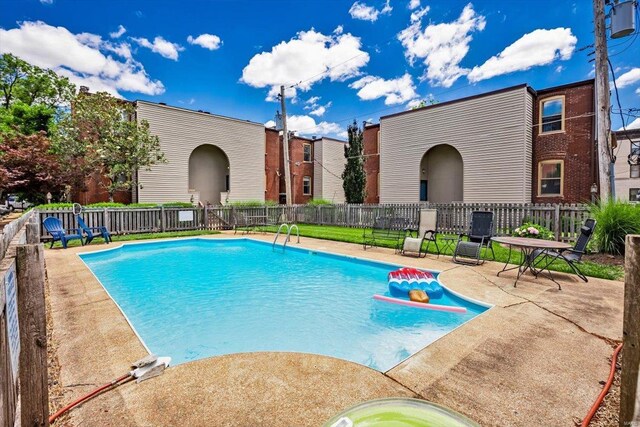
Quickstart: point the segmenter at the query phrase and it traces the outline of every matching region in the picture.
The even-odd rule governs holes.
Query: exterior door
[[[421,180],[420,183],[420,202],[424,202],[428,201],[428,181],[426,180]]]

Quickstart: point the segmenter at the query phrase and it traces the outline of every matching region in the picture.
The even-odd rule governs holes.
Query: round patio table
[[[552,250],[561,251],[572,248],[571,245],[563,242],[551,241],[547,240],[519,237],[492,237],[492,241],[509,246],[509,257],[502,270],[496,274],[497,276],[506,271],[518,269],[518,273],[514,284],[514,288],[521,275],[530,270],[536,278],[539,274],[543,273],[551,280],[558,285],[558,289],[562,289],[560,285],[553,277],[547,265],[538,271],[535,267],[534,262],[540,251]],[[515,267],[507,268],[509,264],[513,248],[519,248],[522,254],[522,259],[519,265]],[[545,267],[548,273],[544,273]]]

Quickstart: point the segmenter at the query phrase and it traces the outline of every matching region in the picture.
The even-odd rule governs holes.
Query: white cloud
[[[325,114],[328,109],[333,103],[330,101],[324,105],[320,105],[318,101],[322,98],[318,96],[314,96],[305,101],[304,110],[312,110],[308,113],[319,117]]]
[[[636,94],[640,95],[640,88],[637,88],[635,92]]]
[[[559,65],[555,68],[555,72],[558,73],[560,73],[565,70],[565,66],[561,65]]]
[[[162,36],[158,36],[154,38],[153,43],[145,38],[132,38],[132,40],[139,44],[139,45],[143,47],[148,48],[154,52],[159,54],[164,57],[172,60],[177,61],[179,56],[179,52],[185,50],[182,46],[176,43],[172,43],[166,40]]]
[[[123,90],[151,95],[161,94],[165,90],[162,82],[150,79],[142,64],[132,59],[127,44],[116,45],[102,41],[100,36],[88,33],[73,34],[64,27],[53,27],[41,21],[34,22],[21,22],[19,27],[7,30],[0,28],[0,53],[11,53],[34,65],[53,70],[59,74],[67,77],[75,84],[88,86],[93,91],[105,91],[120,97],[119,90]],[[125,61],[115,59],[107,52],[113,52],[123,57]]]
[[[575,49],[577,39],[572,33],[570,28],[558,28],[550,30],[538,29],[524,35],[497,55],[490,58],[483,64],[479,66],[475,66],[467,76],[472,83],[496,76],[529,69],[535,66],[547,65],[557,60],[566,60],[570,59]]]
[[[270,128],[275,128],[276,124],[277,123],[273,120],[270,120],[265,123],[264,124],[265,127]]]
[[[417,20],[397,35],[405,49],[405,55],[412,66],[417,58],[422,59],[427,68],[422,78],[427,79],[435,86],[449,87],[460,77],[467,74],[469,70],[460,67],[459,64],[468,52],[472,32],[481,31],[485,28],[486,22],[484,16],[476,14],[470,2],[464,8],[459,17],[454,22],[427,25],[423,30],[421,18]]]
[[[640,118],[636,118],[636,119],[627,125],[626,128],[627,130],[636,129],[640,129]],[[624,130],[624,128],[620,128],[619,131]]]
[[[380,15],[390,14],[393,9],[390,5],[390,0],[386,0],[385,4],[381,10],[376,9],[375,7],[371,6],[359,1],[354,2],[350,8],[349,13],[353,19],[363,20],[373,22],[377,20]]]
[[[334,29],[333,34],[339,35],[343,33],[344,31],[344,27],[343,25],[339,25]]]
[[[413,10],[419,7],[420,5],[420,0],[410,0],[409,5],[408,3],[408,8],[411,10]]]
[[[314,96],[305,101],[305,105],[306,104],[313,106],[317,105],[317,102],[322,98],[318,96]]]
[[[288,41],[284,41],[273,47],[270,52],[262,52],[252,57],[247,66],[243,69],[241,81],[253,87],[259,88],[270,87],[267,100],[274,100],[280,85],[290,85],[299,81],[296,87],[287,89],[287,96],[294,99],[298,89],[304,92],[308,91],[314,84],[326,78],[332,81],[341,81],[360,75],[360,69],[369,62],[369,54],[361,50],[361,39],[348,33],[336,35],[325,35],[312,29],[305,32],[299,32],[295,37]]]
[[[411,13],[410,18],[411,23],[415,23],[421,20],[424,15],[429,12],[430,8],[429,6],[425,6],[425,7],[415,11]]]
[[[127,30],[126,29],[123,25],[119,25],[118,30],[114,32],[109,33],[109,36],[112,38],[118,38],[125,34]]]
[[[207,49],[211,50],[215,50],[219,49],[222,44],[220,37],[210,34],[202,34],[194,38],[190,34],[186,40],[191,44],[195,44]]]
[[[48,5],[53,4],[53,0],[40,0],[41,5],[42,4],[46,4]]]
[[[633,84],[640,81],[640,68],[636,67],[625,73],[621,75],[616,79],[616,83],[618,88],[622,88]]]
[[[324,106],[318,106],[318,107],[311,111],[309,114],[319,117],[323,116],[326,111],[326,107]]]
[[[349,87],[360,90],[356,93],[361,100],[372,100],[385,97],[385,105],[393,105],[407,102],[417,97],[414,84],[410,74],[406,73],[400,78],[386,80],[380,77],[372,76],[366,76],[350,84]]]
[[[307,115],[293,115],[287,117],[287,126],[288,130],[292,131],[296,134],[305,135],[336,135],[344,130],[342,126],[336,123],[323,121],[318,123],[316,123],[315,119]]]

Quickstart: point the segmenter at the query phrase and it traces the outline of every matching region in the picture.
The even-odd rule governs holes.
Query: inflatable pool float
[[[389,291],[393,297],[408,297],[411,290],[422,290],[428,295],[429,299],[440,299],[443,295],[443,289],[434,277],[432,273],[414,268],[404,267],[388,273],[388,279]]]
[[[396,298],[378,294],[374,294],[373,297],[376,300],[401,305],[424,309],[439,311],[451,312],[458,313],[466,313],[467,311],[466,307],[456,306],[451,306],[417,302],[404,299],[400,298]]]
[[[325,423],[323,427],[479,427],[479,424],[448,408],[423,400],[407,398],[389,398],[374,400],[359,404],[337,415]]]

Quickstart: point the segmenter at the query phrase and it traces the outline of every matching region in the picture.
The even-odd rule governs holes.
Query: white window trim
[[[566,102],[565,95],[559,95],[555,96],[552,96],[539,100],[539,135],[548,135],[558,133],[565,133],[565,110]],[[553,131],[543,132],[543,121],[542,123],[543,115],[543,106],[545,102],[551,101],[561,99],[562,101],[561,124],[561,129]]]
[[[312,144],[308,143],[303,143],[303,163],[313,163],[313,149]],[[308,146],[309,148],[309,152],[310,160],[306,160],[304,159],[305,155],[305,147]]]
[[[538,163],[538,178],[537,176],[538,184],[538,197],[563,197],[564,183],[564,160],[560,159],[551,159],[549,160],[543,160]],[[556,164],[560,162],[560,193],[549,194],[542,194],[542,168],[543,164]]]
[[[308,196],[312,195],[312,180],[310,176],[304,176],[303,179],[303,188],[302,186],[303,191],[303,195]],[[309,185],[308,184],[309,192],[305,192],[305,181],[308,181]]]

